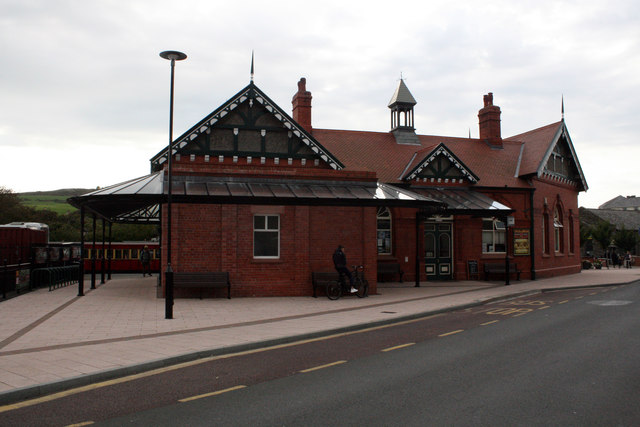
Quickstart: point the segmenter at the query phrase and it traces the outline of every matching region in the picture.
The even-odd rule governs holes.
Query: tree
[[[592,227],[589,226],[585,224],[580,224],[580,246],[581,248],[585,246],[592,234]]]
[[[31,210],[23,205],[19,197],[11,190],[0,186],[0,224],[5,224],[16,221],[25,221],[25,217],[29,216]]]
[[[607,221],[601,221],[591,228],[591,235],[594,240],[599,243],[603,251],[607,249],[611,243],[612,237],[615,230],[615,226]]]
[[[633,251],[639,240],[638,233],[634,230],[628,230],[623,227],[622,229],[615,232],[613,236],[616,246],[624,252],[629,251]]]
[[[44,223],[49,226],[49,241],[54,242],[76,242],[80,240],[80,210],[64,214],[60,214],[48,209],[28,207],[24,205],[19,195],[4,187],[0,186],[0,224],[6,224],[12,222],[35,222]],[[114,224],[112,230],[112,241],[148,241],[158,237],[160,233],[157,225],[119,224]],[[88,241],[93,237],[92,221],[91,216],[87,216],[85,224],[85,237]],[[98,220],[96,226],[96,239],[102,242],[102,221]],[[73,194],[86,192],[86,190],[72,190],[60,190],[52,193]]]

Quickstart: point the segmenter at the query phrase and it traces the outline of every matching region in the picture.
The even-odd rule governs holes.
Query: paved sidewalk
[[[222,354],[346,330],[465,307],[550,289],[629,283],[640,280],[640,268],[629,269],[587,270],[579,274],[535,281],[513,281],[511,286],[504,286],[502,282],[484,282],[480,281],[425,283],[418,289],[407,283],[379,284],[378,294],[364,299],[345,297],[333,302],[325,298],[297,297],[213,299],[176,299],[174,307],[174,319],[164,320],[164,299],[156,298],[156,277],[119,276],[78,298],[76,285],[52,291],[42,289],[0,303],[0,404],[4,404],[209,355]]]

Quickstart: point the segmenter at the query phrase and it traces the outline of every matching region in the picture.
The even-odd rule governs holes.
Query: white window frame
[[[280,215],[276,214],[254,214],[253,219],[253,259],[280,259]],[[256,255],[256,233],[274,233],[275,231],[277,234],[277,255]],[[256,227],[256,223],[255,221],[257,217],[264,217],[264,228],[258,229]],[[269,228],[269,217],[273,217],[277,218],[277,228]]]
[[[560,253],[563,249],[562,238],[563,226],[561,218],[557,206],[554,211],[554,248],[556,253]]]
[[[391,255],[393,250],[392,248],[393,243],[392,222],[392,216],[390,210],[386,207],[380,207],[377,212],[376,223],[376,238],[378,251],[378,255]],[[380,245],[378,242],[380,239],[380,232],[387,232],[388,230],[389,236],[389,252],[379,252]],[[388,219],[389,223],[389,228],[385,229],[379,228],[378,223],[379,219]]]
[[[506,228],[505,223],[495,218],[483,218],[482,235],[481,243],[482,245],[482,253],[487,254],[505,254],[506,248]],[[491,243],[486,242],[492,247],[490,251],[485,245],[485,235],[488,235],[488,233],[491,233]],[[496,243],[501,244],[505,247],[505,251],[495,251]],[[487,221],[492,221],[492,230],[485,230],[484,226]],[[498,242],[500,239],[495,238],[499,235],[503,235],[502,242]]]

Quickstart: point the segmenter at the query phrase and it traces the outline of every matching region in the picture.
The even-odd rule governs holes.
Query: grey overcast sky
[[[0,0],[0,185],[17,192],[105,186],[149,173],[149,159],[168,144],[169,86],[170,64],[157,55],[165,49],[187,52],[188,60],[176,64],[174,137],[182,133],[249,83],[251,51],[255,51],[255,83],[289,113],[298,78],[305,76],[313,98],[313,125],[317,128],[388,131],[390,124],[387,106],[401,74],[418,103],[415,109],[415,125],[419,134],[478,137],[478,114],[484,93],[494,92],[494,103],[502,108],[502,136],[507,137],[559,121],[564,95],[565,119],[590,189],[579,198],[580,206],[595,207],[619,195],[640,195],[638,126],[640,118],[640,3],[636,0],[433,1],[334,1],[104,0]]]

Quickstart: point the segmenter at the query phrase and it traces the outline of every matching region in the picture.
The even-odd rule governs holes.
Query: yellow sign
[[[530,229],[513,229],[513,233],[514,245],[513,243],[514,251],[514,255],[530,255]]]

